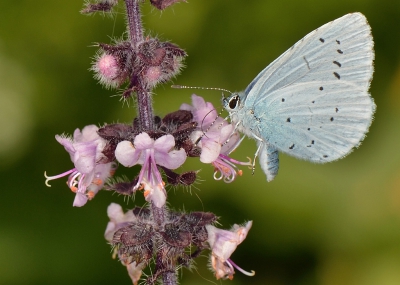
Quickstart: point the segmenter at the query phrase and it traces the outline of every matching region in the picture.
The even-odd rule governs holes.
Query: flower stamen
[[[250,276],[255,276],[255,271],[253,270],[250,271],[252,272],[245,271],[245,270],[241,268],[236,264],[230,259],[230,258],[226,260],[226,262],[232,269],[232,266],[242,273],[242,274],[252,277]],[[233,275],[231,280],[231,278],[230,277],[231,281],[233,279]]]
[[[45,170],[44,175],[46,179],[45,183],[47,187],[51,187],[51,186],[48,182],[52,180],[53,180],[66,176],[70,174],[76,170],[75,168],[74,168],[70,170],[61,174],[53,176],[47,176],[47,175]]]

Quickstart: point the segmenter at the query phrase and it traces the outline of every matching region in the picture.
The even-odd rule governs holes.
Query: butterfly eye
[[[239,96],[236,95],[232,97],[229,101],[229,108],[231,109],[235,109],[239,103],[240,101],[240,100]]]

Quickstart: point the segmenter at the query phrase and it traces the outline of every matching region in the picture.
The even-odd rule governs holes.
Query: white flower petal
[[[116,159],[117,159],[119,163],[120,163],[126,167],[130,167],[138,163],[138,159],[139,155],[138,150],[136,150],[130,141],[121,141],[117,146],[115,152]]]

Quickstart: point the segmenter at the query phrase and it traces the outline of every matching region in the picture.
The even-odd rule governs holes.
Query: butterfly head
[[[224,107],[229,113],[234,112],[238,110],[241,102],[241,99],[238,93],[233,93],[233,94],[226,98],[224,97],[222,100],[223,105]]]

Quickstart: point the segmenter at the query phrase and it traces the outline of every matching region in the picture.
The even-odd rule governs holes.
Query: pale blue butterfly
[[[372,121],[376,106],[368,91],[373,72],[374,51],[370,27],[362,13],[351,13],[324,25],[308,34],[263,70],[249,85],[244,92],[234,93],[223,101],[225,109],[229,112],[231,121],[240,132],[257,140],[258,144],[257,152],[261,166],[269,182],[277,175],[279,166],[278,151],[302,159],[317,163],[325,163],[339,159],[350,153],[363,139]]]

